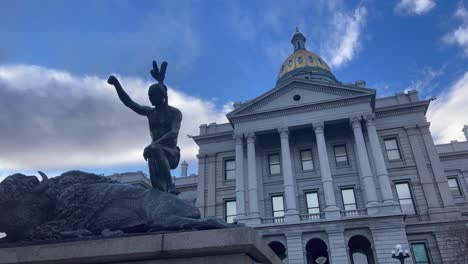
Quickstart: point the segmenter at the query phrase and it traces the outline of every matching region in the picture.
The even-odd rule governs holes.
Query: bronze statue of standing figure
[[[167,67],[167,62],[163,62],[160,69],[155,61],[153,61],[153,68],[150,74],[159,82],[149,87],[148,95],[151,103],[154,107],[144,106],[138,104],[132,100],[124,90],[116,77],[112,75],[108,78],[108,83],[114,86],[121,101],[128,107],[138,114],[148,117],[150,131],[152,142],[144,150],[143,155],[144,159],[148,161],[150,177],[153,188],[176,194],[178,193],[172,181],[170,170],[177,168],[180,158],[180,150],[176,143],[181,125],[182,117],[181,111],[174,107],[168,105],[167,87],[163,83]]]

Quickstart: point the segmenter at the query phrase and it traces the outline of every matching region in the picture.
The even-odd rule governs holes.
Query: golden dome
[[[330,71],[329,67],[321,57],[316,54],[306,50],[297,50],[286,59],[282,65],[278,77],[279,80],[283,75],[296,69],[307,67],[317,67],[326,71]]]
[[[332,73],[329,67],[323,59],[315,53],[308,51],[305,47],[306,38],[301,34],[296,27],[296,31],[291,41],[295,51],[285,60],[281,67],[278,77],[278,83],[293,77],[316,80],[319,81],[334,82],[338,82]]]

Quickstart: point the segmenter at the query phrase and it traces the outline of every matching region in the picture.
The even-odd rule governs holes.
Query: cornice
[[[214,140],[214,139],[218,140],[220,138],[225,137],[230,140],[232,140],[234,136],[233,131],[227,131],[229,132],[224,132],[212,134],[203,135],[193,136],[191,137],[197,144],[202,141]]]
[[[418,112],[424,112],[424,114],[426,114],[428,107],[430,103],[430,100],[424,100],[426,101],[422,101],[415,103],[402,104],[398,105],[384,107],[375,109],[375,113],[376,117],[382,117],[398,115],[409,113]]]
[[[253,113],[249,113],[242,115],[238,115],[234,117],[231,117],[231,122],[235,124],[240,122],[247,121],[252,121],[260,119],[269,118],[278,116],[282,116],[290,114],[300,113],[308,111],[317,111],[325,109],[340,107],[351,105],[364,102],[371,102],[373,95],[369,94],[361,95],[348,98],[336,99],[329,101],[304,105],[295,106],[291,107],[283,108],[261,112]]]

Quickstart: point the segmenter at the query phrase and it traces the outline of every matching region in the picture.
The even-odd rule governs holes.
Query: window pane
[[[312,154],[310,150],[303,150],[305,151],[301,151],[301,160],[305,161],[306,160],[311,160],[312,158]]]
[[[457,187],[458,189],[458,185],[456,179],[452,178],[449,178],[448,180],[448,184],[449,188],[452,188]]]
[[[236,168],[236,166],[234,165],[236,165],[234,160],[227,160],[225,166],[226,166],[226,170],[235,170]]]
[[[278,164],[274,164],[270,165],[270,174],[279,174],[281,169],[280,170],[280,165]]]
[[[273,207],[273,211],[284,211],[283,196],[273,196],[272,199]]]
[[[344,205],[344,210],[346,211],[353,210],[357,210],[357,208],[356,204],[348,204]]]
[[[409,185],[406,183],[403,183],[399,184],[395,184],[399,200],[400,199],[411,198],[411,194],[409,189]]]
[[[355,204],[354,190],[352,189],[342,189],[342,193],[344,204]]]
[[[236,201],[226,201],[225,204],[225,219],[227,223],[231,223],[234,222],[234,218],[236,215]]]
[[[414,206],[412,200],[413,199],[400,199],[400,206],[403,213],[410,214],[415,214]]]
[[[401,159],[400,154],[398,150],[389,150],[387,151],[388,159],[391,160],[397,160]]]
[[[367,257],[366,255],[360,252],[354,252],[353,254],[352,252],[353,263],[356,264],[368,264]]]
[[[234,180],[236,176],[235,174],[235,170],[229,170],[231,171],[226,171],[226,179],[229,180]]]
[[[313,193],[307,193],[306,195],[307,207],[310,208],[314,208],[319,207],[318,198],[318,196],[316,192],[311,192]]]
[[[387,139],[386,138],[385,143],[386,150],[391,150],[398,149],[398,148],[397,144],[396,139]]]
[[[453,196],[460,196],[461,194],[460,188],[459,187],[458,180],[455,178],[449,178],[448,181],[448,185],[451,192]]]
[[[320,209],[318,208],[308,208],[308,214],[318,214],[320,213]]]
[[[302,161],[302,169],[305,170],[312,170],[313,168],[313,164],[312,160],[308,160],[306,161]]]
[[[284,215],[284,211],[274,211],[273,213],[273,217],[283,217]]]
[[[229,223],[233,223],[234,221],[235,216],[227,216],[226,218],[226,222]]]
[[[343,146],[337,146],[333,149],[335,150],[335,155],[337,156],[341,156],[346,155],[346,148]]]
[[[429,263],[429,257],[428,259],[426,248],[424,243],[416,243],[411,245],[416,263]]]
[[[338,156],[340,157],[336,157],[336,161],[342,163],[347,163],[347,156]]]
[[[269,158],[269,163],[272,164],[279,163],[279,155],[275,155],[277,154],[273,155],[270,155]]]

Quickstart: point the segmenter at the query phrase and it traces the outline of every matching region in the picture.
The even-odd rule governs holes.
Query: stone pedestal
[[[267,263],[276,264],[281,262],[271,249],[266,245],[254,229],[246,227],[201,231],[169,233],[163,234],[145,234],[132,236],[91,240],[85,240],[48,244],[29,245],[10,247],[3,246],[0,250],[0,264],[9,263],[33,263],[37,264],[44,263],[68,264],[79,263],[127,263],[150,264],[171,264],[188,263],[195,264],[224,263],[228,264],[241,263]]]

